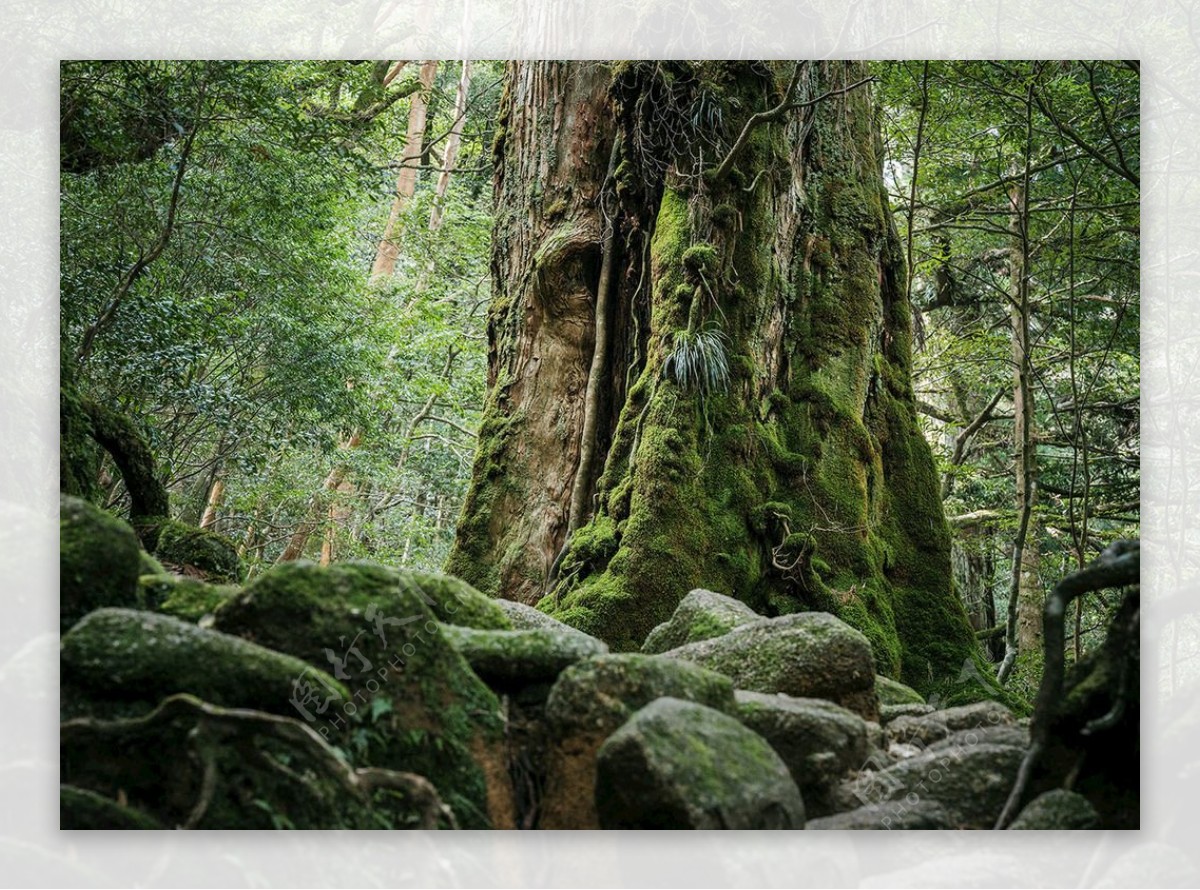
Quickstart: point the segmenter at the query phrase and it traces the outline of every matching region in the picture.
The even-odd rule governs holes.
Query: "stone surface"
[[[683,598],[670,619],[654,628],[647,637],[641,651],[648,654],[658,654],[683,645],[708,639],[723,635],[735,628],[762,620],[760,616],[739,600],[704,589],[694,589]]]
[[[596,808],[602,829],[776,829],[803,828],[805,819],[803,800],[784,763],[764,740],[727,715],[699,704],[663,697],[638,711],[600,747],[597,757]]]
[[[739,718],[745,726],[764,738],[784,761],[800,789],[809,815],[824,815],[832,811],[831,791],[848,772],[861,768],[868,754],[868,724],[859,716],[828,701],[741,691],[735,693]]]
[[[1098,828],[1099,816],[1090,802],[1084,796],[1062,789],[1044,793],[1033,800],[1023,809],[1010,826],[1010,830],[1086,830]]]
[[[582,661],[566,669],[554,685],[545,707],[546,755],[546,777],[539,828],[598,828],[594,802],[596,753],[601,744],[637,710],[659,698],[667,697],[696,702],[730,714],[736,714],[733,686],[727,677],[686,662],[657,656],[628,653],[607,655]]]
[[[830,614],[809,612],[762,620],[740,627],[720,637],[685,645],[664,653],[668,657],[692,662],[730,677],[738,689],[830,700],[872,721],[878,717],[874,664],[871,648],[865,636]]]
[[[919,800],[911,804],[902,801],[866,805],[849,811],[811,820],[805,827],[810,830],[937,830],[953,828],[950,815],[940,803],[928,800]]]
[[[953,828],[990,829],[995,823],[1011,789],[1024,753],[1023,749],[1006,745],[980,744],[969,748],[940,751],[927,751],[876,772],[864,773],[841,786],[838,793],[839,805],[854,799],[861,805],[901,801],[910,805],[919,800],[937,802],[947,811]]]
[[[448,640],[463,656],[476,674],[493,686],[514,687],[551,682],[567,667],[584,659],[606,654],[609,647],[600,641],[581,633],[548,628],[525,630],[484,630],[443,625],[442,631]]]

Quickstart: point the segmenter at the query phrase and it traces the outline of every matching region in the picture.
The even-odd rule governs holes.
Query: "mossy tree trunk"
[[[949,540],[931,454],[917,427],[910,377],[910,308],[905,295],[902,253],[887,206],[874,108],[864,66],[857,63],[626,62],[600,63],[521,62],[509,66],[496,152],[497,223],[494,238],[489,395],[473,479],[448,568],[490,593],[535,603],[620,648],[635,648],[691,588],[701,586],[737,596],[765,615],[817,608],[837,613],[871,638],[880,669],[926,688],[977,653],[965,615],[952,589]],[[590,423],[584,424],[584,394],[593,360],[601,263],[610,231],[615,243],[609,304],[607,378]],[[593,429],[597,468],[581,527],[565,540],[584,426]]]

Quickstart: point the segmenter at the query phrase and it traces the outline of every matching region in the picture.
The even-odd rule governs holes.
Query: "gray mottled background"
[[[1200,418],[1196,417],[1200,379],[1200,75],[1196,54],[1200,9],[1189,0],[977,0],[890,0],[566,0],[504,3],[497,0],[296,0],[271,12],[250,1],[55,0],[20,4],[5,0],[0,38],[0,346],[5,360],[0,385],[0,882],[18,886],[620,886],[1098,886],[1194,886],[1200,878],[1200,847],[1194,826],[1200,801],[1200,549]],[[287,833],[131,834],[57,831],[57,206],[57,74],[59,58],[450,58],[473,57],[1016,58],[1139,58],[1143,61],[1144,305],[1143,315],[1144,579],[1145,683],[1142,832],[1078,833],[1060,839],[1013,833],[803,833],[698,835],[613,833],[328,834],[320,840]]]

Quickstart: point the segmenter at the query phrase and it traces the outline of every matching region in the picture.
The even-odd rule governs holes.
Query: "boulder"
[[[595,756],[601,744],[637,710],[657,699],[666,696],[702,704],[730,714],[736,714],[733,685],[728,678],[684,661],[630,653],[605,655],[582,661],[564,670],[553,687],[545,708],[545,727],[547,738],[544,791],[538,827],[554,829],[599,827],[594,806]]]
[[[443,624],[442,633],[465,659],[475,673],[492,686],[506,689],[551,682],[567,667],[586,658],[607,654],[607,644],[581,633],[547,628],[526,630],[481,630]]]
[[[883,675],[877,675],[875,679],[875,689],[882,706],[897,705],[925,705],[925,699],[915,690],[897,681]]]
[[[882,704],[880,708],[880,723],[885,726],[894,719],[901,716],[920,717],[931,714],[935,711],[935,707],[925,704],[908,703],[892,705]]]
[[[871,647],[865,636],[831,614],[809,612],[762,620],[737,628],[722,636],[682,646],[664,653],[666,657],[688,661],[729,676],[737,688],[764,693],[780,693],[803,698],[820,698],[835,702],[869,720],[878,719],[878,701],[875,691],[875,673]]]
[[[443,624],[470,628],[490,630],[508,630],[514,627],[499,602],[487,596],[466,582],[452,576],[406,568],[395,570],[397,583],[408,588],[417,594]]]
[[[1098,828],[1099,816],[1090,802],[1083,795],[1060,789],[1044,793],[1033,800],[1024,808],[1009,827],[1010,830],[1086,830]]]
[[[580,634],[584,636],[589,636],[535,608],[524,603],[502,599],[497,599],[492,601],[503,612],[513,628],[518,630],[551,629]]]
[[[711,708],[672,698],[660,698],[638,711],[600,747],[597,757],[595,802],[601,828],[610,829],[777,829],[804,828],[805,815],[802,797],[783,762],[767,742],[733,718]]]
[[[84,500],[64,495],[60,499],[60,630],[64,632],[91,611],[105,606],[135,608],[138,604],[138,580],[141,562],[141,549],[137,536],[129,525]]]
[[[809,830],[934,830],[949,829],[953,827],[950,815],[942,805],[933,800],[917,800],[911,803],[900,801],[864,805],[852,810],[809,821],[805,827]]]
[[[657,654],[691,643],[709,639],[723,635],[735,628],[762,620],[760,616],[739,600],[703,589],[694,589],[683,598],[670,619],[654,628],[646,638],[641,651],[648,654]]]
[[[860,806],[900,801],[910,805],[919,800],[935,801],[949,814],[951,827],[959,829],[991,829],[997,819],[1011,789],[1024,753],[1023,749],[1009,745],[980,744],[973,747],[940,751],[927,751],[877,772],[864,772],[852,781],[843,784],[839,792],[839,802],[856,799]]]
[[[958,732],[989,727],[1015,725],[1016,719],[1010,710],[1000,703],[992,701],[985,701],[941,710],[921,716],[901,715],[889,721],[886,728],[889,739],[894,742],[927,746]]]
[[[1024,748],[1029,745],[1030,737],[1028,728],[1015,725],[984,726],[977,729],[969,729],[957,731],[925,748],[930,751],[943,751],[958,748],[967,748],[981,744],[996,744]]]
[[[242,579],[244,571],[234,543],[222,535],[168,518],[138,521],[137,530],[143,542],[158,561],[184,574],[197,575],[205,580],[220,583],[237,583]]]
[[[107,608],[92,612],[62,638],[61,657],[64,708],[68,713],[111,714],[114,702],[135,705],[117,710],[150,711],[160,699],[178,693],[189,693],[211,703],[289,716],[296,712],[291,704],[297,679],[308,676],[337,701],[350,700],[350,692],[343,684],[299,659],[227,634],[204,629],[172,617],[143,611]]]
[[[164,573],[158,574],[143,574],[138,581],[140,605],[145,608],[192,622],[199,622],[204,616],[212,614],[239,589],[235,586],[210,584],[197,578]]]
[[[738,690],[735,694],[739,718],[745,726],[764,738],[787,765],[802,794],[808,815],[824,815],[832,811],[831,792],[846,774],[862,767],[869,753],[868,724],[859,716],[828,701],[758,693]]]
[[[369,730],[357,735],[361,760],[374,766],[415,772],[431,779],[464,828],[512,826],[515,818],[512,789],[508,776],[500,701],[446,639],[422,592],[413,584],[403,583],[401,573],[371,563],[344,562],[321,568],[307,561],[275,566],[222,605],[215,614],[213,627],[293,655],[330,672],[350,689],[354,701],[345,717],[365,723]],[[343,714],[310,714],[311,724],[325,735],[340,732]]]

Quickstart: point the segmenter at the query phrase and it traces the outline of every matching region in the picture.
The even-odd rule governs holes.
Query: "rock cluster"
[[[529,606],[489,599],[458,579],[361,563],[282,565],[242,587],[174,575],[140,551],[134,533],[100,512],[70,501],[63,510],[62,827],[317,828],[557,828],[904,829],[990,827],[1010,791],[1029,733],[1006,707],[989,701],[937,710],[907,686],[876,674],[871,646],[863,635],[828,613],[807,613],[763,619],[738,601],[704,589],[691,592],[637,653],[610,653],[603,643]],[[1090,828],[1096,814],[1080,795],[1053,792],[1031,802],[1012,828]]]

